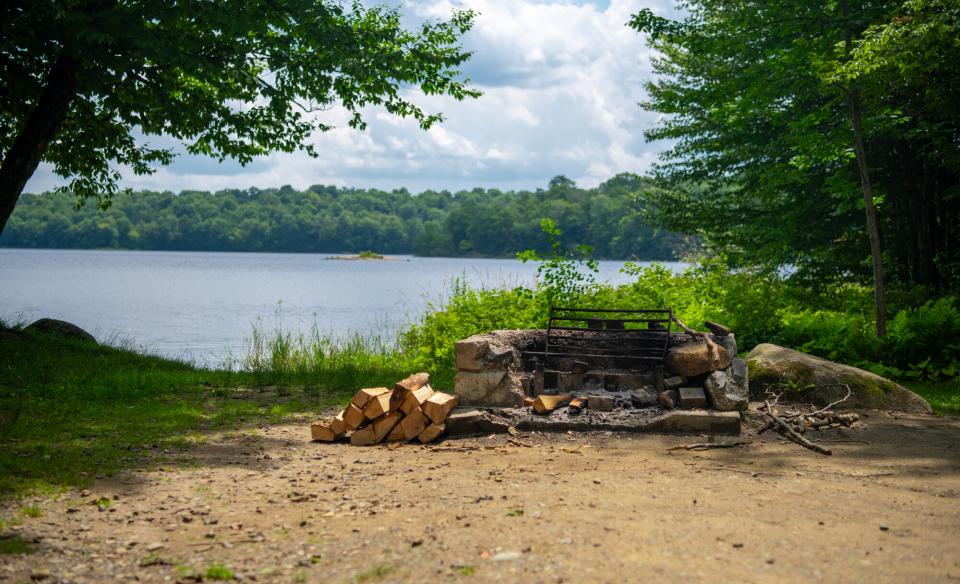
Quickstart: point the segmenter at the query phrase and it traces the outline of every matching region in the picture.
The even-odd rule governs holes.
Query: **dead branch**
[[[785,421],[774,413],[772,405],[767,401],[765,414],[771,421],[775,423],[779,432],[794,442],[815,452],[826,455],[832,455],[832,451],[814,443],[799,434]]]
[[[692,336],[704,339],[709,349],[712,361],[713,361],[713,366],[719,368],[721,363],[720,361],[719,348],[713,340],[710,334],[711,333],[696,331],[690,328],[677,317],[673,314],[672,318],[675,323],[688,334]]]
[[[719,443],[702,443],[684,444],[671,447],[666,450],[670,451],[677,450],[705,450],[721,448],[729,448],[743,446],[753,443],[748,440],[746,441],[723,442]]]

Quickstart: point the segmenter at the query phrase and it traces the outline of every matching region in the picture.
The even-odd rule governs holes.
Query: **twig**
[[[689,335],[704,339],[709,349],[714,367],[720,367],[720,360],[719,349],[715,342],[712,339],[710,333],[697,331],[690,328],[677,317],[673,314],[672,318],[675,323]]]
[[[753,443],[751,441],[737,441],[733,442],[709,443],[702,443],[684,444],[671,447],[666,449],[670,451],[677,450],[705,450],[721,448],[729,448],[743,446]]]
[[[818,453],[826,455],[832,455],[831,450],[818,445],[810,441],[794,431],[791,426],[773,412],[773,408],[769,402],[766,402],[767,407],[765,413],[777,426],[781,433],[796,443]]]

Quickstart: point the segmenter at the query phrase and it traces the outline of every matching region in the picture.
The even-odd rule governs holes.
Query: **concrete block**
[[[680,407],[684,409],[699,408],[705,408],[707,404],[706,396],[703,388],[699,387],[682,387],[678,390],[680,397]]]
[[[587,408],[596,411],[612,411],[614,407],[614,398],[610,396],[591,395],[587,397]]]
[[[720,434],[741,434],[741,420],[739,412],[718,412],[702,410],[693,411],[675,410],[667,413],[656,421],[645,428],[645,431],[671,433],[697,433]]]

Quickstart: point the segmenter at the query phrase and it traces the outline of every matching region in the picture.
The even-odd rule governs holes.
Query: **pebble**
[[[505,561],[511,561],[519,559],[522,557],[522,553],[515,551],[504,551],[496,554],[492,556],[491,560],[496,562]]]

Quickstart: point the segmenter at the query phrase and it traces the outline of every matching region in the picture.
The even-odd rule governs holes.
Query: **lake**
[[[242,353],[253,324],[259,320],[266,328],[308,332],[315,322],[327,336],[341,337],[355,333],[393,338],[397,330],[423,313],[429,302],[442,302],[454,279],[461,277],[476,286],[497,287],[533,286],[537,266],[510,259],[428,258],[402,256],[382,261],[347,261],[326,259],[334,254],[301,254],[0,249],[0,319],[28,322],[44,316],[71,321],[107,342],[128,342],[154,353],[215,365],[229,355]],[[620,261],[601,261],[599,278],[611,282],[623,281]],[[682,264],[666,264],[676,269]]]

